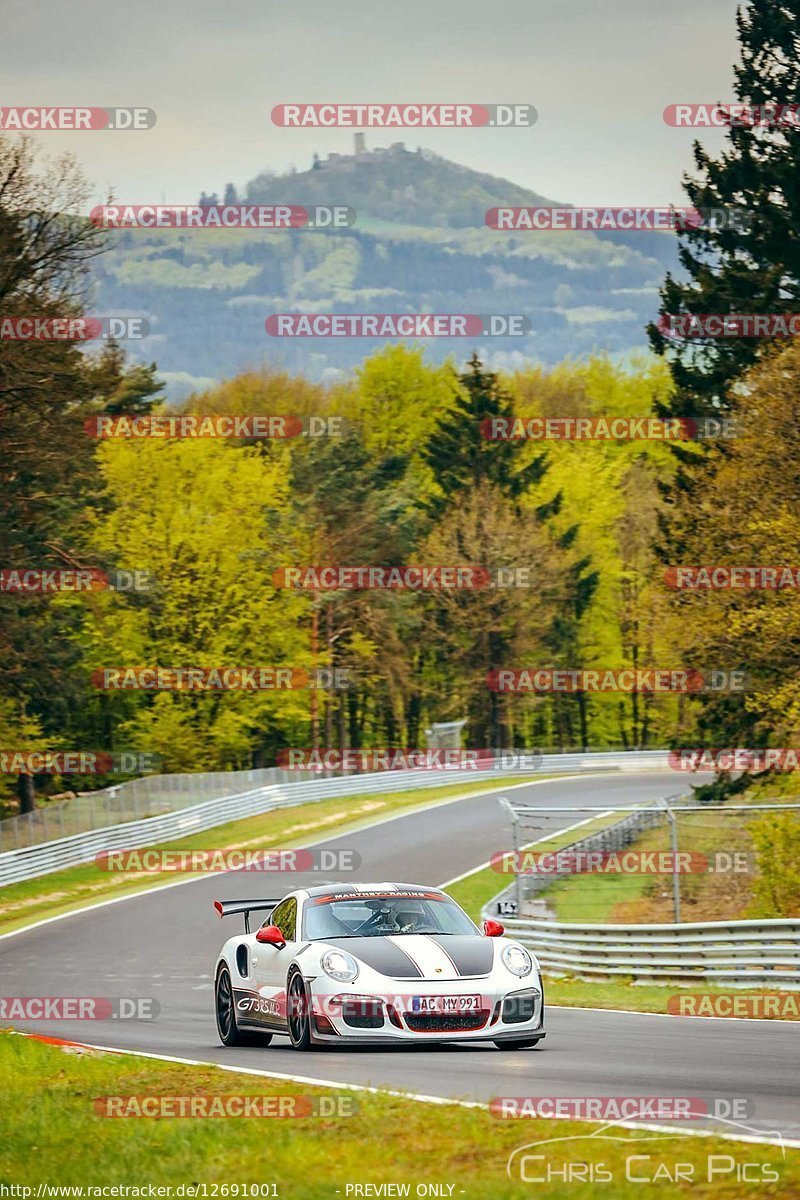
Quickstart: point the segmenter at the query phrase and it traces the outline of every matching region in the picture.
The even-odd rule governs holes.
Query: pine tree
[[[790,123],[776,124],[732,123],[727,135],[728,148],[715,160],[696,142],[693,148],[697,175],[684,177],[684,187],[691,205],[698,210],[744,210],[744,220],[721,223],[721,227],[689,228],[679,231],[679,258],[689,277],[686,283],[668,274],[661,293],[661,314],[785,313],[797,309],[800,294],[800,109]],[[775,0],[753,0],[747,9],[736,14],[742,61],[734,68],[736,98],[746,105],[800,106],[800,6]],[[728,408],[735,381],[765,351],[765,339],[741,337],[718,338],[702,343],[695,339],[682,342],[667,338],[654,324],[648,330],[655,351],[669,358],[680,413],[704,415]]]
[[[512,418],[513,402],[502,388],[497,375],[485,369],[476,352],[472,354],[468,370],[459,376],[461,389],[452,409],[442,417],[422,452],[422,457],[432,470],[442,494],[430,505],[438,514],[454,496],[486,483],[493,484],[508,498],[515,500],[542,477],[545,469],[543,455],[522,467],[519,462],[520,450],[526,443],[512,440],[488,440],[484,435],[484,421],[493,418]]]

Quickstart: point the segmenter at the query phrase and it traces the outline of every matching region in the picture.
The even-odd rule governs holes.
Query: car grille
[[[485,1025],[489,1014],[485,1009],[472,1012],[456,1013],[418,1013],[404,1012],[404,1018],[407,1028],[414,1032],[452,1032],[476,1030],[481,1028]]]
[[[384,1024],[384,1018],[381,1003],[377,1001],[368,1001],[353,1000],[342,1004],[342,1020],[348,1027],[360,1029],[371,1029],[382,1028]]]
[[[502,1015],[503,1022],[508,1024],[528,1022],[535,1017],[539,997],[537,993],[531,991],[512,994],[506,997],[503,1004]]]

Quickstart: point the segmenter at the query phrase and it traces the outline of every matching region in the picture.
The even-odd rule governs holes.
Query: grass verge
[[[666,1200],[687,1195],[687,1180],[698,1199],[741,1197],[743,1184],[736,1179],[747,1162],[748,1178],[760,1181],[746,1190],[761,1197],[800,1194],[800,1151],[706,1137],[652,1134],[642,1143],[643,1131],[611,1129],[615,1140],[597,1138],[598,1126],[578,1122],[494,1118],[484,1109],[422,1103],[383,1094],[358,1093],[126,1056],[71,1052],[20,1036],[0,1035],[0,1082],[5,1100],[0,1117],[0,1180],[35,1191],[40,1185],[96,1187],[122,1186],[185,1188],[171,1195],[244,1197],[260,1185],[273,1185],[280,1200],[320,1200],[382,1194],[373,1190],[352,1191],[353,1185],[398,1185],[383,1194],[416,1196],[420,1185],[441,1185],[433,1195],[504,1200],[530,1193],[531,1177],[553,1175],[543,1194],[556,1199],[577,1196],[575,1182],[564,1182],[564,1170],[574,1168],[576,1181],[588,1179],[587,1170],[602,1171],[602,1195],[610,1200],[641,1195],[641,1183],[627,1181],[626,1173],[659,1180],[654,1192]],[[107,1119],[96,1111],[95,1100],[111,1096],[220,1096],[277,1097],[301,1094],[346,1103],[352,1115],[331,1117],[214,1119],[179,1117]],[[553,1138],[571,1139],[529,1149],[545,1158],[528,1164],[526,1182],[507,1178],[508,1155],[527,1144]],[[684,1182],[670,1183],[680,1163]]]
[[[154,849],[227,849],[284,848],[355,830],[383,817],[432,805],[461,795],[466,796],[484,791],[501,791],[510,786],[552,777],[542,775],[509,779],[495,785],[484,782],[394,792],[343,797],[276,810],[227,824],[168,843],[156,843]],[[2,910],[0,914],[0,933],[9,932],[38,920],[64,913],[91,903],[148,890],[184,877],[171,872],[143,876],[141,872],[105,872],[90,863],[1,888]]]

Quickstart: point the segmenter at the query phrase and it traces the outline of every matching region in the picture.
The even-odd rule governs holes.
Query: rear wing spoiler
[[[214,901],[214,907],[221,918],[237,914],[244,914],[244,921],[245,933],[250,933],[249,914],[253,911],[265,911],[270,914],[284,897],[282,896],[277,898],[261,899]]]

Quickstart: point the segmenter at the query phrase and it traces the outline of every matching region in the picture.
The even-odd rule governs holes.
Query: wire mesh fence
[[[800,859],[793,869],[786,862],[792,846],[800,847],[800,807],[791,796],[740,803],[696,804],[687,797],[675,796],[645,805],[623,805],[601,808],[517,804],[506,799],[500,802],[511,818],[511,848],[501,866],[507,885],[496,899],[505,914],[571,923],[653,923],[800,915]],[[564,830],[565,817],[584,817]]]

